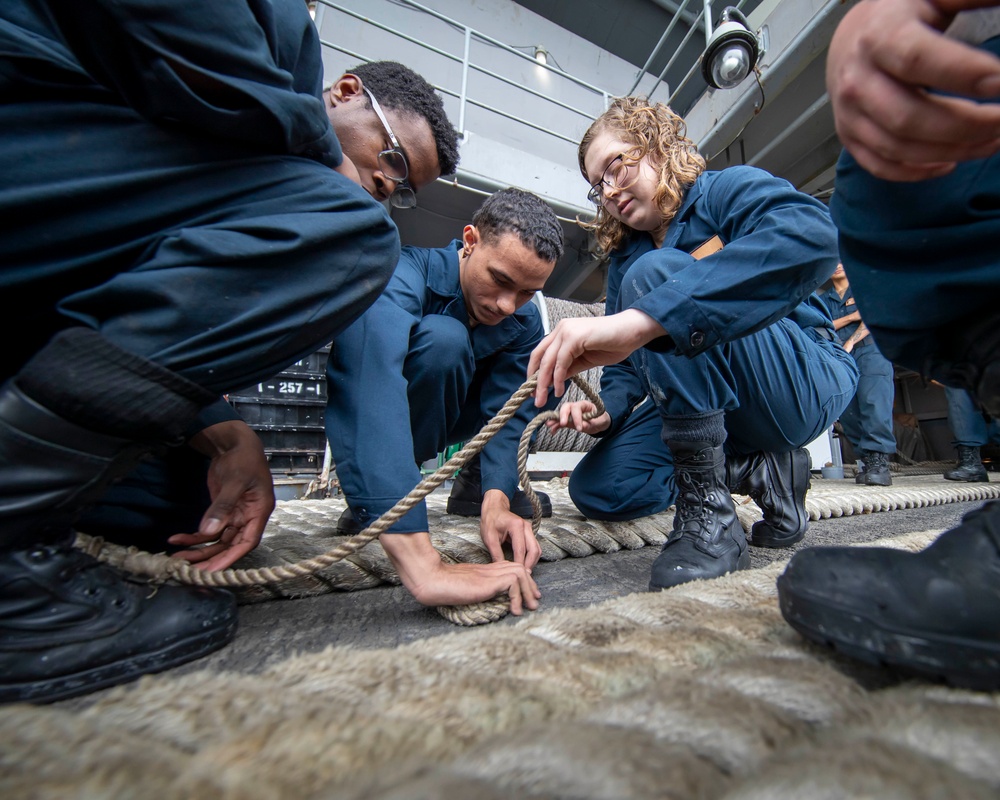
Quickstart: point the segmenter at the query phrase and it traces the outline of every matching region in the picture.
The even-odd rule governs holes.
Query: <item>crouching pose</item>
[[[472,438],[502,407],[523,382],[529,356],[544,334],[540,314],[530,300],[547,280],[563,250],[562,231],[554,212],[536,195],[510,187],[487,198],[457,241],[436,249],[405,247],[387,290],[371,308],[333,342],[327,370],[330,389],[325,425],[339,480],[350,506],[337,524],[342,533],[354,533],[391,508],[421,480],[418,465],[450,445]],[[513,613],[537,606],[538,590],[528,573],[542,552],[532,532],[530,502],[517,488],[517,452],[520,436],[532,414],[526,403],[460,474],[447,505],[451,512],[481,517],[481,535],[494,564],[445,564],[430,543],[426,505],[421,502],[379,538],[406,587],[424,604],[482,601],[508,590]],[[514,562],[506,562],[501,543],[511,544]]]
[[[877,0],[855,6],[840,24],[828,51],[827,80],[838,133],[846,148],[839,161],[832,209],[841,237],[841,252],[862,314],[885,357],[968,394],[995,419],[1000,413],[1000,323],[997,307],[1000,283],[996,244],[1000,229],[1000,160],[1000,101],[1000,3],[971,0],[895,2]],[[886,548],[811,548],[795,555],[777,584],[783,616],[804,636],[855,658],[968,687],[996,691],[1000,688],[1000,502],[993,501],[974,511],[918,553]],[[919,64],[908,57],[919,52]]]
[[[753,527],[753,544],[780,548],[799,542],[809,525],[803,502],[809,483],[809,455],[803,447],[834,422],[854,394],[858,369],[836,341],[828,312],[813,292],[837,266],[836,232],[823,205],[755,167],[735,167],[712,173],[683,131],[683,122],[668,107],[638,98],[621,98],[593,123],[579,146],[579,164],[598,210],[594,227],[599,247],[610,256],[606,317],[563,320],[534,352],[528,369],[540,371],[535,404],[544,403],[551,385],[560,395],[567,376],[602,363],[601,395],[607,413],[587,422],[582,416],[594,406],[587,400],[563,406],[557,426],[569,426],[602,438],[573,473],[569,487],[575,504],[590,518],[626,521],[677,505],[673,529],[653,567],[650,589],[662,589],[695,579],[715,577],[750,565],[746,538],[736,517],[731,491],[750,494],[763,509],[763,519]]]
[[[67,3],[9,0],[0,5],[0,327],[6,359],[0,374],[0,701],[56,701],[195,659],[224,645],[236,632],[235,600],[227,591],[167,585],[154,589],[70,547],[80,514],[98,500],[118,507],[117,526],[128,545],[151,540],[164,505],[191,501],[181,487],[157,485],[136,507],[107,500],[105,490],[115,479],[133,471],[141,457],[187,441],[209,462],[207,491],[189,531],[174,542],[192,549],[183,556],[209,570],[226,566],[257,544],[275,499],[261,444],[245,424],[207,410],[221,394],[263,379],[326,343],[363,313],[387,284],[400,249],[397,230],[379,203],[404,187],[413,192],[454,166],[455,140],[438,98],[423,115],[387,105],[386,113],[407,153],[407,170],[386,173],[386,132],[372,93],[355,74],[338,81],[338,110],[328,117],[321,96],[322,64],[318,34],[300,0],[223,0],[210,6],[190,0]],[[400,70],[391,84],[432,88],[413,73]]]

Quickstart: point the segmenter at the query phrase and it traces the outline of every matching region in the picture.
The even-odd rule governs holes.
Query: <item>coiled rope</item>
[[[595,438],[585,433],[580,432],[571,427],[567,427],[551,431],[543,427],[535,438],[535,444],[538,452],[570,452],[579,453],[588,452],[596,442]],[[546,296],[545,303],[550,331],[560,320],[571,318],[591,318],[604,316],[605,303],[583,304]],[[593,399],[591,394],[581,388],[582,384],[575,381],[567,390],[562,399],[562,403],[571,403],[586,398]],[[599,386],[604,367],[597,366],[580,373],[579,377],[590,387]]]
[[[516,391],[497,414],[456,454],[434,472],[426,477],[391,509],[358,534],[318,556],[292,564],[256,569],[230,569],[211,572],[200,570],[183,560],[141,551],[136,548],[107,548],[101,538],[78,535],[78,544],[85,552],[118,568],[156,580],[172,579],[181,583],[210,587],[234,588],[278,583],[314,574],[356,553],[380,535],[482,450],[485,445],[510,419],[525,400],[534,394],[538,379],[533,375]],[[456,625],[471,626],[495,621],[506,615],[509,609],[509,598],[504,594],[489,601],[470,605],[437,607],[437,612]],[[533,507],[532,528],[537,535],[541,520],[541,504],[531,486],[527,466],[528,451],[532,434],[545,421],[558,418],[558,412],[548,411],[537,415],[525,428],[518,449],[518,468],[521,486]],[[597,393],[580,377],[572,377],[573,381],[596,406],[596,410],[583,416],[586,421],[604,413],[604,407]]]

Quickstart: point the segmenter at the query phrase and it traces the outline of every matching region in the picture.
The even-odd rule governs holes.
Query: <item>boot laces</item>
[[[686,471],[678,474],[678,482],[681,486],[680,494],[683,501],[677,504],[675,513],[678,523],[674,529],[678,536],[684,533],[690,533],[708,541],[712,523],[713,511],[706,501],[711,489]]]
[[[32,560],[47,561],[60,557],[64,562],[58,573],[58,579],[66,584],[78,578],[86,595],[92,596],[98,593],[101,589],[115,586],[123,580],[132,583],[140,584],[145,582],[138,579],[130,580],[131,576],[122,574],[95,558],[69,545],[40,545],[30,551],[29,556]]]

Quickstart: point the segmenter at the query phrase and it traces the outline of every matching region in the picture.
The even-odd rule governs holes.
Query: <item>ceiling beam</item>
[[[672,0],[651,0],[654,4],[675,15],[681,10],[681,4]],[[699,19],[700,14],[694,14],[687,10],[680,12],[680,19],[687,23],[688,27],[698,24],[704,26]]]

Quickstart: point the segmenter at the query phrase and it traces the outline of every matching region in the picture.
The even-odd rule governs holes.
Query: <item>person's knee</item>
[[[599,519],[608,514],[611,505],[610,498],[603,489],[606,484],[594,480],[594,476],[588,472],[581,462],[571,474],[568,486],[568,492],[571,500],[580,512],[586,517],[593,519]]]
[[[618,305],[620,310],[627,309],[639,299],[652,290],[661,286],[667,281],[672,273],[690,264],[695,260],[693,256],[678,250],[666,249],[642,256],[628,269],[621,283]],[[652,259],[649,255],[656,255]]]
[[[421,320],[411,336],[411,345],[406,364],[408,379],[417,382],[430,380],[436,383],[457,380],[461,383],[468,383],[475,369],[475,361],[468,330],[461,322],[454,318],[441,315],[428,315]]]
[[[445,404],[453,408],[453,413],[458,413],[456,403],[460,405],[476,371],[476,362],[468,329],[455,318],[432,314],[423,318],[414,330],[410,338],[410,350],[406,357],[405,374],[412,391],[437,397],[443,396]]]
[[[568,491],[570,498],[579,511],[587,518],[601,520],[617,520],[634,516],[633,498],[631,492],[621,492],[617,481],[614,476],[609,477],[608,465],[598,461],[590,461],[585,457],[576,467],[570,477]],[[623,495],[628,497],[624,502],[620,499]]]

